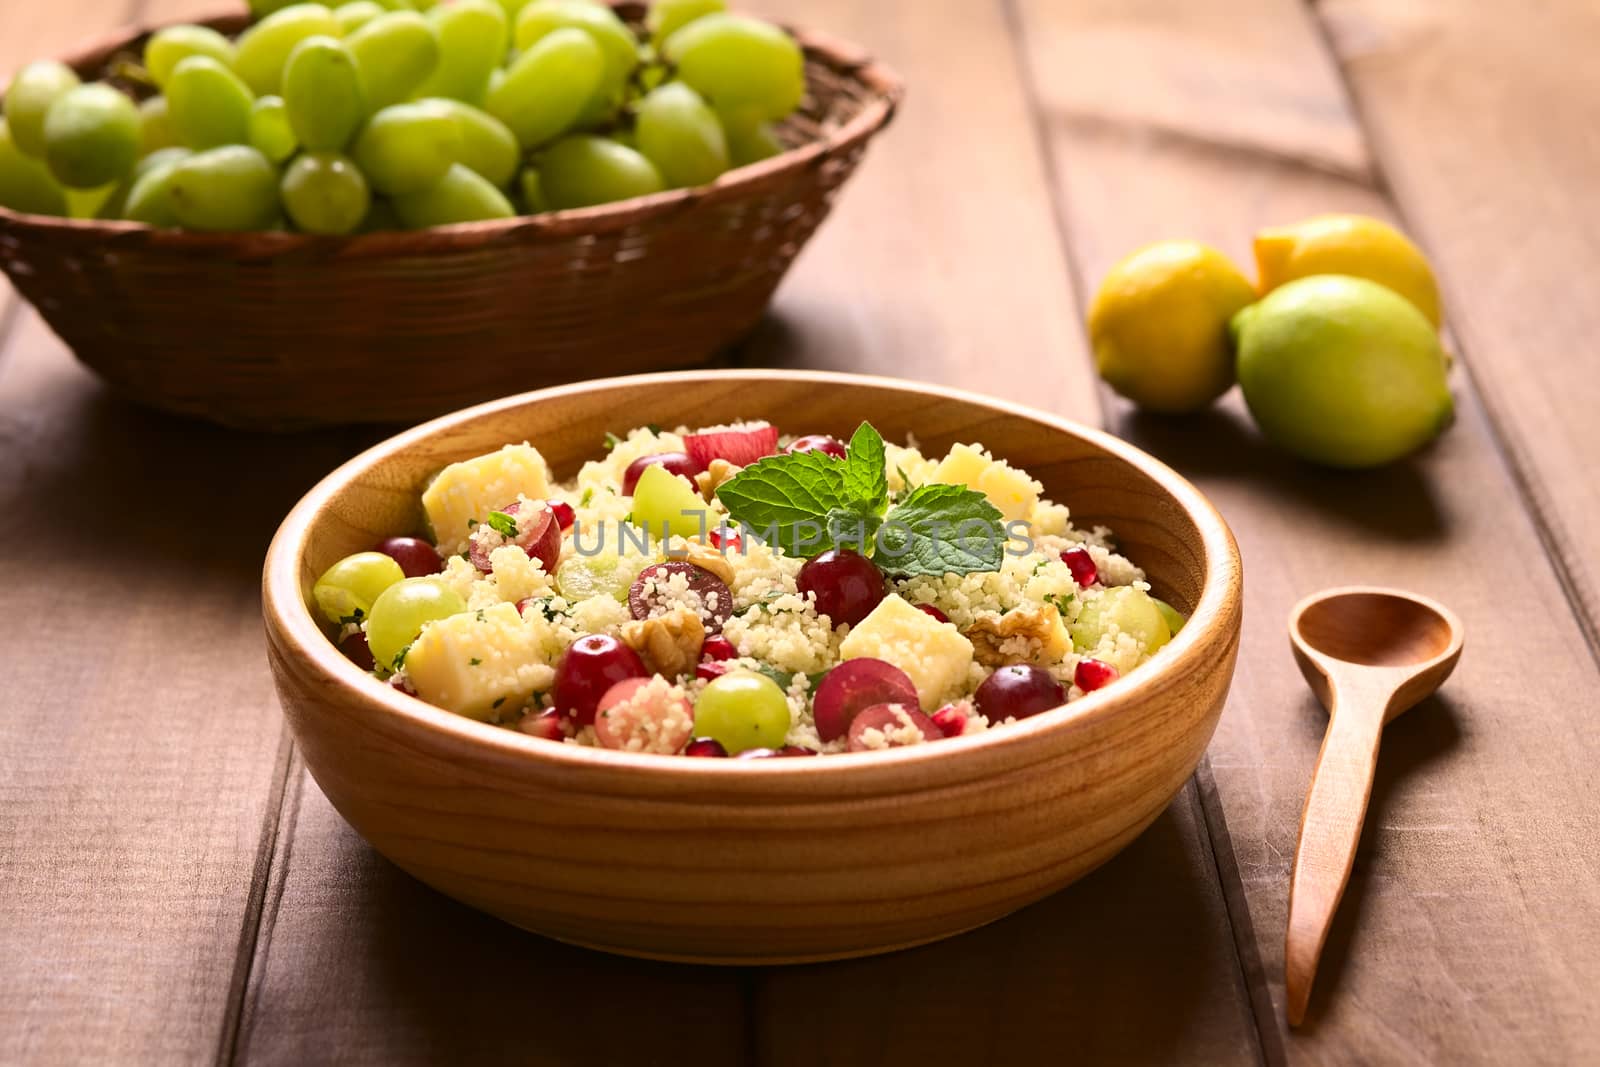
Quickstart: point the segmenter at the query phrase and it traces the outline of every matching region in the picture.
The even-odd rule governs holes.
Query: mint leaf
[[[874,559],[882,570],[897,577],[972,573],[998,570],[1003,560],[1006,537],[999,512],[984,495],[961,485],[927,484],[914,490],[885,516],[878,538],[879,550]]]
[[[517,521],[512,515],[501,511],[491,511],[487,523],[494,531],[509,540],[514,540],[518,532]]]
[[[810,556],[830,548],[827,535],[827,518],[832,512],[845,509],[843,464],[821,453],[803,452],[766,457],[747,467],[717,488],[716,494],[737,523],[765,541],[774,541],[791,555]]]
[[[847,456],[844,467],[844,495],[853,508],[861,513],[880,514],[888,501],[888,489],[886,471],[886,451],[882,437],[870,423],[863,422],[856,430],[847,447]]]

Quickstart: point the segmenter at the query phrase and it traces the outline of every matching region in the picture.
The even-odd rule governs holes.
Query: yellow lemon
[[[1401,232],[1381,220],[1361,215],[1333,214],[1317,216],[1291,225],[1261,230],[1253,240],[1262,296],[1297,278],[1333,274],[1364,278],[1386,286],[1412,302],[1437,330],[1442,322],[1437,284],[1431,266],[1419,248]]]
[[[1446,361],[1435,330],[1418,309],[1389,288],[1362,278],[1330,275],[1294,280],[1236,315],[1233,326],[1238,339],[1238,379],[1251,413],[1267,438],[1299,456],[1331,467],[1364,468],[1392,462],[1434,439],[1453,419],[1453,400],[1446,381]]]
[[[1234,314],[1257,298],[1253,286],[1223,254],[1203,244],[1190,241],[1168,241],[1144,247],[1112,267],[1089,308],[1088,329],[1098,372],[1119,393],[1146,409],[1174,414],[1200,410],[1226,391],[1234,380],[1233,357],[1227,325]]]

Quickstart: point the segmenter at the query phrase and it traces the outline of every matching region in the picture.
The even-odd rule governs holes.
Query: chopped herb
[[[1032,575],[1037,575],[1051,562],[1047,559],[1040,559],[1034,565],[1031,572]]]
[[[1065,618],[1068,614],[1068,606],[1075,598],[1075,594],[1046,594],[1042,599],[1056,608],[1059,614]]]
[[[593,496],[593,487],[585,489],[580,499],[580,507],[586,507],[591,503]]]
[[[494,701],[491,705],[492,709],[499,709],[506,699],[506,696],[501,696]]]
[[[486,622],[485,609],[478,609],[475,614],[477,622]]]
[[[398,671],[403,668],[405,660],[409,652],[411,646],[407,645],[394,657],[393,664],[394,670]]]
[[[346,616],[342,616],[339,620],[341,626],[346,625],[359,624],[365,616],[361,608],[356,608],[352,614]]]
[[[662,427],[657,424],[649,423],[646,427],[651,434],[659,436],[663,432]]]
[[[469,660],[469,666],[473,666],[475,667],[481,665],[482,661],[481,658],[474,657]]]
[[[622,443],[622,438],[608,431],[605,435],[604,441],[607,452],[613,449],[618,445]]]
[[[514,516],[502,511],[492,511],[486,523],[497,533],[508,540],[515,539],[518,533],[517,521]]]
[[[469,532],[475,530],[481,523],[475,518],[469,518],[467,521],[467,527]]]

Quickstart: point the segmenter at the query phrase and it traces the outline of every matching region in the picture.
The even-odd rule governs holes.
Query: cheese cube
[[[559,655],[559,644],[548,624],[538,619],[524,620],[512,604],[502,603],[477,611],[458,614],[428,624],[405,656],[405,670],[417,694],[426,701],[465,716],[481,720],[493,719],[499,711],[520,706],[536,692],[547,690],[554,681],[554,669],[549,663]]]
[[[868,616],[846,636],[840,647],[842,659],[877,658],[893,664],[909,676],[916,687],[920,703],[924,711],[935,711],[949,694],[957,690],[966,681],[973,658],[973,645],[953,624],[939,621],[892,593],[881,601]]]
[[[994,460],[985,452],[972,446],[956,444],[934,472],[933,480],[939,483],[964,485],[984,494],[1001,513],[1005,521],[1027,520],[1037,504],[1042,487],[1024,472],[1010,466],[1008,462]]]
[[[447,466],[423,493],[422,502],[441,553],[454,554],[466,548],[473,524],[486,521],[490,513],[516,501],[520,495],[536,501],[549,497],[547,464],[538,450],[525,442],[519,445],[508,445],[498,451]]]

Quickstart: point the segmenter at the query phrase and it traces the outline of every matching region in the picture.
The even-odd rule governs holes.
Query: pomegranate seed
[[[701,652],[702,659],[714,661],[732,660],[738,658],[738,651],[731,641],[724,636],[719,634],[707,637],[704,641]]]
[[[546,502],[554,514],[560,529],[564,531],[571,528],[575,522],[575,510],[568,502],[552,499]]]
[[[375,660],[370,650],[365,633],[357,631],[342,639],[339,643],[339,647],[352,662],[363,670],[371,672],[375,667]]]
[[[565,737],[561,714],[553,708],[526,712],[517,723],[518,730],[528,735],[550,741],[562,741]]]
[[[376,545],[376,551],[392,557],[400,566],[406,577],[420,577],[438,573],[444,567],[441,558],[433,545],[422,539],[410,537],[391,537]]]
[[[960,708],[953,704],[943,706],[932,714],[931,718],[940,731],[948,738],[961,735],[966,729],[967,717]]]
[[[1087,549],[1080,546],[1075,546],[1064,551],[1061,556],[1062,561],[1067,565],[1078,587],[1087,587],[1096,583],[1098,579],[1097,567]]]
[[[945,623],[949,623],[950,619],[942,610],[931,604],[919,604],[915,606],[921,611],[940,622]]]
[[[696,677],[703,680],[713,680],[725,674],[731,667],[731,663],[719,661],[700,662],[696,667]]]
[[[724,758],[728,756],[727,750],[720,742],[713,738],[698,738],[689,742],[682,753],[686,756],[708,758]]]
[[[833,458],[842,460],[846,458],[847,452],[846,446],[831,435],[809,435],[798,438],[785,447],[785,453],[819,452]]]
[[[725,526],[721,526],[708,531],[708,540],[712,547],[731,552],[741,551],[742,539],[739,533]]]
[[[1084,658],[1079,661],[1074,671],[1074,682],[1078,688],[1086,692],[1097,690],[1118,679],[1119,673],[1113,666],[1092,658]]]

